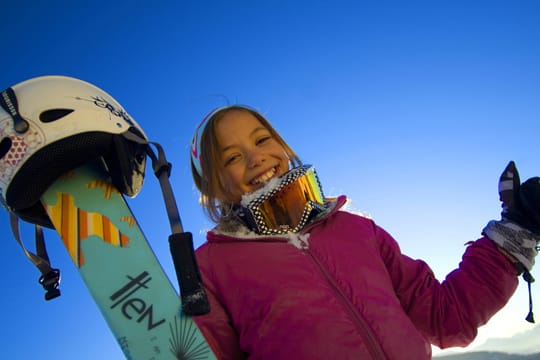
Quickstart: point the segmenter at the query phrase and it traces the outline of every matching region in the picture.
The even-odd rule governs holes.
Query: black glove
[[[534,177],[529,179],[520,186],[520,177],[513,161],[511,161],[501,176],[499,184],[499,192],[503,207],[502,218],[508,220],[512,221],[535,234],[540,235],[540,177]]]
[[[501,221],[490,221],[482,232],[488,237],[517,259],[529,272],[534,264],[535,257],[537,254],[537,246],[540,241],[540,177],[532,177],[521,185],[519,175],[513,160],[507,166],[500,178],[499,185],[499,193],[503,208]]]

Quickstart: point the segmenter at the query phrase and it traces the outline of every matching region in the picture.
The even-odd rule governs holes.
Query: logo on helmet
[[[128,114],[122,109],[117,109],[112,105],[105,99],[101,97],[97,96],[91,98],[94,100],[94,104],[98,106],[99,107],[108,109],[115,116],[123,118],[129,125],[134,126],[134,124],[132,120]]]
[[[97,107],[104,108],[110,111],[110,113],[117,117],[121,118],[127,123],[131,126],[136,126],[131,118],[122,108],[118,109],[116,108],[104,98],[100,96],[92,96],[91,99],[85,99],[80,97],[76,97],[77,101],[78,100],[92,101]],[[120,123],[116,125],[121,126]]]

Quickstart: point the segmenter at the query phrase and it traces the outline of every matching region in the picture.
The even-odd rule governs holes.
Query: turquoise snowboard
[[[182,301],[161,267],[124,198],[109,181],[104,172],[98,166],[86,165],[64,175],[55,182],[40,199],[64,244],[127,359],[182,359],[191,360],[216,359],[212,351],[191,317],[182,313]]]

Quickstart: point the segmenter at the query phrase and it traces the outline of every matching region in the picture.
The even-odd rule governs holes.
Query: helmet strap
[[[26,132],[29,128],[29,124],[20,114],[18,108],[18,103],[16,95],[13,89],[10,87],[1,92],[0,101],[0,105],[4,110],[10,114],[13,120],[14,125],[14,129],[16,132],[21,134]]]
[[[50,300],[60,296],[60,291],[58,288],[60,281],[60,271],[51,267],[45,244],[42,227],[39,225],[35,224],[35,237],[36,249],[37,255],[27,250],[22,241],[21,238],[19,226],[19,217],[12,212],[10,212],[10,225],[15,239],[21,247],[27,257],[38,269],[42,275],[39,280],[39,282],[44,288],[46,290],[45,299]]]

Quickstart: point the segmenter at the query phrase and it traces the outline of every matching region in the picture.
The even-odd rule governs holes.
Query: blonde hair
[[[238,105],[234,105],[222,109],[213,114],[208,120],[207,124],[200,139],[201,155],[200,153],[202,175],[199,174],[192,160],[191,161],[191,169],[194,182],[201,194],[200,202],[205,212],[213,222],[219,223],[230,219],[231,215],[232,203],[227,203],[224,199],[227,191],[222,182],[219,171],[222,167],[216,130],[217,123],[230,111],[245,111],[251,114],[269,131],[272,136],[285,150],[293,167],[301,165],[302,163],[298,156],[273,127],[265,117],[256,111],[247,107]]]

